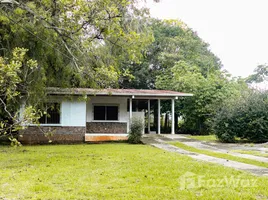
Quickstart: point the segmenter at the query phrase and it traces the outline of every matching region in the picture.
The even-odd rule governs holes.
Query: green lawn
[[[268,199],[268,193],[267,186],[268,184],[268,178],[254,176],[244,172],[233,170],[233,169],[213,164],[196,161],[186,156],[167,152],[145,145],[111,144],[99,144],[95,145],[59,145],[37,146],[25,146],[17,148],[5,147],[0,147],[0,199],[116,199]],[[184,182],[181,176],[188,172],[194,173],[196,178],[201,178],[204,182],[191,188],[186,183],[187,189],[182,188]],[[248,187],[242,187],[238,185],[225,183],[213,185],[213,181],[222,180],[231,178],[256,181],[254,185],[242,185]]]
[[[218,140],[215,135],[195,135],[191,136],[187,136],[190,138],[203,141],[212,142],[218,142]]]
[[[207,150],[200,149],[186,145],[182,143],[178,142],[169,142],[173,145],[183,149],[189,151],[193,152],[207,155],[211,156],[225,159],[230,160],[236,161],[240,162],[254,165],[268,168],[268,163],[245,158],[243,158],[231,155],[227,153],[220,153]]]
[[[231,152],[235,152],[245,154],[256,155],[254,156],[268,157],[268,151],[267,151],[264,153],[258,152],[260,151],[252,150],[234,150]]]

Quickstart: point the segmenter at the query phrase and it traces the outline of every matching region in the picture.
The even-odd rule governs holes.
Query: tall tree
[[[150,26],[153,31],[154,37],[154,41],[147,49],[143,51],[143,59],[139,63],[127,62],[123,62],[122,67],[124,69],[128,69],[135,78],[132,80],[122,78],[121,87],[146,88],[155,88],[156,77],[160,75],[171,74],[171,68],[179,61],[184,61],[192,65],[196,65],[204,76],[220,69],[221,65],[220,60],[208,49],[208,44],[202,41],[195,32],[194,32],[183,22],[176,20],[163,20],[151,19]]]
[[[246,80],[248,83],[259,83],[263,82],[268,81],[268,65],[264,64],[265,65],[258,65],[256,69],[255,69],[253,74],[249,76]]]
[[[23,47],[29,49],[28,56],[36,60],[44,68],[47,79],[47,86],[82,86],[101,87],[114,86],[120,73],[118,64],[122,58],[134,61],[138,61],[140,54],[140,49],[147,45],[152,39],[150,32],[139,21],[148,15],[148,10],[144,9],[139,9],[135,0],[95,0],[91,1],[83,0],[76,1],[54,0],[46,0],[18,1],[10,0],[11,4],[1,4],[0,21],[0,42],[2,46],[0,55],[8,57],[15,47]]]
[[[158,76],[156,87],[164,89],[170,89],[185,92],[189,92],[194,94],[194,96],[189,98],[182,98],[178,100],[176,104],[176,108],[177,114],[184,119],[184,123],[182,129],[187,132],[198,134],[208,134],[211,130],[211,121],[223,104],[224,100],[231,97],[234,99],[240,96],[242,90],[246,90],[247,86],[243,80],[239,79],[231,79],[227,73],[222,72],[218,70],[213,73],[207,74],[206,77],[202,75],[201,69],[197,66],[193,65],[193,66],[183,61],[179,61],[171,70],[173,76],[168,75]]]

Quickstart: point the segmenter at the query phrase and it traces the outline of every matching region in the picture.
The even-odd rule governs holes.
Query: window
[[[45,105],[45,113],[39,120],[40,124],[60,124],[60,104],[58,103],[49,103]]]
[[[118,106],[94,106],[94,120],[118,120]]]

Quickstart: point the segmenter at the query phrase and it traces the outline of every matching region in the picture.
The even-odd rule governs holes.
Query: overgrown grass
[[[267,187],[268,183],[268,178],[262,177],[257,177],[245,172],[238,171],[225,167],[219,165],[196,161],[186,156],[167,152],[145,145],[111,144],[99,144],[97,145],[66,145],[34,146],[26,146],[18,148],[0,147],[0,199],[268,199],[268,193]],[[224,180],[224,178],[233,177],[237,179],[250,180],[257,180],[256,184],[250,185],[238,185],[224,183],[220,185],[212,185],[207,182],[192,188],[185,189],[180,187],[184,184],[182,177],[187,171],[195,174],[194,178],[202,176],[204,180]]]
[[[268,169],[268,163],[258,161],[250,159],[244,158],[239,157],[235,156],[225,153],[220,153],[207,150],[200,149],[186,145],[182,143],[178,142],[171,142],[172,145],[176,146],[185,150],[193,152],[207,155],[219,158],[223,158],[224,159],[236,161],[248,164],[257,165],[255,166],[267,167]]]
[[[215,135],[194,135],[192,136],[187,136],[190,138],[203,141],[212,142],[219,142]]]
[[[244,150],[232,150],[232,152],[235,152],[245,154],[256,155],[254,156],[268,157],[268,151],[267,151],[264,153],[254,150],[246,150],[248,151]]]

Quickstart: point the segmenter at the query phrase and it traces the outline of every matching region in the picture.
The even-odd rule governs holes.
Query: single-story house
[[[48,114],[39,119],[40,125],[30,124],[27,129],[23,130],[23,136],[18,139],[23,143],[47,143],[49,139],[45,135],[46,132],[51,132],[54,134],[49,138],[54,142],[79,142],[88,141],[90,142],[116,140],[126,140],[130,128],[131,120],[137,117],[145,123],[145,111],[150,114],[151,105],[150,103],[154,101],[158,106],[158,127],[157,132],[160,133],[161,100],[171,100],[172,125],[171,134],[175,134],[174,116],[175,100],[181,97],[193,96],[191,94],[165,90],[150,90],[128,89],[102,89],[76,88],[69,89],[65,88],[47,88],[48,97],[46,101]],[[148,124],[144,124],[148,133],[150,133],[150,115],[147,114],[147,118]],[[23,113],[24,106],[22,104],[21,109],[21,113]]]

